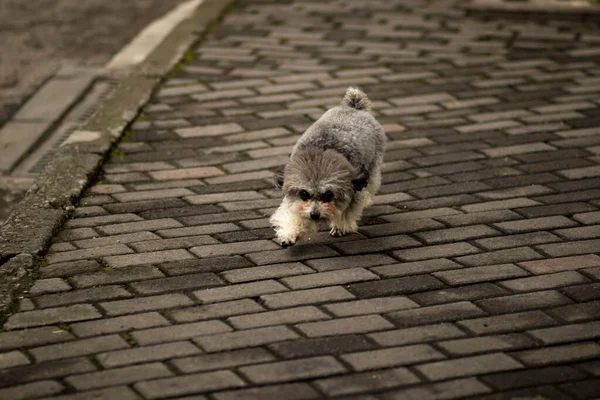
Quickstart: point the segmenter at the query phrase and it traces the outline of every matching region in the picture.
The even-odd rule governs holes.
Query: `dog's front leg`
[[[276,233],[276,241],[283,247],[293,246],[301,237],[315,230],[313,226],[314,224],[298,215],[298,213],[291,209],[292,204],[285,199],[284,200],[281,205],[271,217],[270,222],[274,228]]]

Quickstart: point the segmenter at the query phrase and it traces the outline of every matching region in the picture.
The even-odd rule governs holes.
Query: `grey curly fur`
[[[359,89],[354,87],[347,88],[347,90],[341,104],[358,110],[371,110],[371,103],[366,94]]]

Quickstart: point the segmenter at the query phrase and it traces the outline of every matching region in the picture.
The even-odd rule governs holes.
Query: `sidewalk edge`
[[[154,91],[189,49],[205,35],[211,26],[233,2],[217,0],[204,0],[189,18],[181,22],[149,55],[133,72],[120,76],[116,92],[100,106],[99,111],[69,138],[69,142],[59,149],[21,201],[16,206],[0,229],[0,317],[11,306],[16,290],[20,291],[35,268],[37,260],[47,248],[52,237],[65,221],[83,192],[93,183],[113,146],[137,116],[140,110],[150,99]]]

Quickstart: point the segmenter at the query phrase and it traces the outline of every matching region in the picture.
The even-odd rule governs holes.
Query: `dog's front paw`
[[[294,240],[285,240],[280,242],[281,247],[286,248],[294,245],[297,242]]]
[[[276,240],[281,247],[286,248],[294,245],[299,240],[299,236],[287,235],[278,235],[277,240]]]
[[[345,235],[345,233],[342,229],[335,227],[334,227],[330,229],[330,235],[334,237],[340,237]]]

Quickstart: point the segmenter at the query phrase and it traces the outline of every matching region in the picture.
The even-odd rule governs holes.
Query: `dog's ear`
[[[280,189],[283,187],[284,181],[284,175],[285,165],[283,165],[276,170],[274,177],[274,183],[276,187]]]
[[[368,184],[369,175],[367,171],[362,171],[358,176],[358,177],[352,180],[352,183],[356,192],[358,192],[365,188]]]

